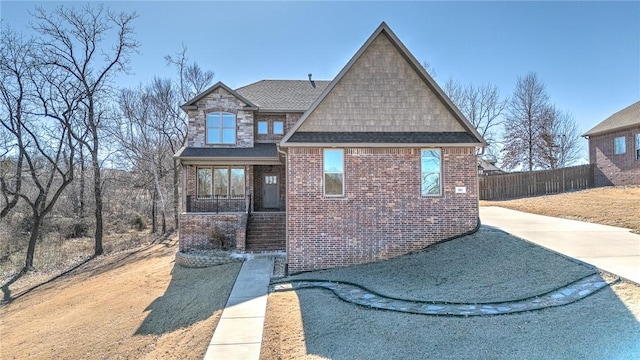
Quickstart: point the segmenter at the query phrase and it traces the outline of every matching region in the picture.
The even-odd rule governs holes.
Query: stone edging
[[[243,257],[232,257],[230,252],[208,252],[204,251],[200,252],[185,252],[177,251],[175,257],[175,264],[191,268],[200,268],[221,265],[229,263],[245,261]]]
[[[489,303],[461,303],[430,301],[416,301],[391,298],[378,294],[358,285],[333,281],[303,280],[292,280],[288,282],[277,283],[270,285],[270,292],[288,291],[309,288],[323,288],[331,291],[339,298],[347,302],[370,308],[416,314],[450,316],[480,316],[510,314],[538,310],[546,308],[565,305],[577,301],[619,281],[619,277],[609,281],[605,280],[597,273],[585,277],[569,284],[546,293],[537,296],[519,300]]]

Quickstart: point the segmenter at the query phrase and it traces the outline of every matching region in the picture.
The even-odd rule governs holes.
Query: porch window
[[[441,151],[438,149],[423,149],[421,152],[421,192],[422,196],[437,196],[441,195]]]
[[[618,137],[614,138],[614,154],[624,154],[626,151],[626,140],[624,136],[620,137]]]
[[[197,198],[207,198],[211,197],[212,193],[212,179],[211,168],[197,168]]]
[[[216,167],[214,169],[214,195],[220,197],[232,197],[236,198],[245,196],[245,172],[244,168]]]
[[[234,114],[226,112],[213,112],[207,114],[206,123],[206,142],[209,144],[235,144],[236,140],[236,118]]]
[[[324,149],[324,196],[344,196],[344,150],[340,149]]]

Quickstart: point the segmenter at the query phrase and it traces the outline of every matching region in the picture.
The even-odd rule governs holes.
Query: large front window
[[[198,168],[197,173],[197,194],[199,198],[211,197],[213,195],[217,197],[225,197],[240,198],[245,196],[245,172],[244,168],[225,167],[218,167],[208,168]]]
[[[423,149],[421,152],[421,192],[422,196],[437,196],[441,194],[441,153],[439,149]]]
[[[344,151],[341,149],[324,149],[324,156],[323,170],[324,176],[324,196],[344,196]]]
[[[206,123],[206,142],[209,144],[235,144],[236,140],[236,119],[234,114],[226,112],[213,112],[207,114]]]

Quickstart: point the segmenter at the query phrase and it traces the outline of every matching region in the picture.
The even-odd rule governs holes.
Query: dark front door
[[[264,175],[263,180],[263,208],[279,208],[279,180],[277,175]]]

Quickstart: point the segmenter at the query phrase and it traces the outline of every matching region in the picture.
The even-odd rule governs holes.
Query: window
[[[226,112],[214,112],[207,114],[206,122],[206,142],[209,144],[235,144],[236,140],[236,120],[234,114]]]
[[[268,185],[273,185],[277,184],[277,176],[273,175],[266,175],[265,178],[265,184]]]
[[[268,122],[264,121],[259,121],[258,124],[258,134],[268,134]]]
[[[197,168],[197,198],[208,198],[212,196],[227,197],[245,197],[245,173],[244,168],[214,167],[216,168]]]
[[[284,134],[283,122],[281,121],[275,121],[273,124],[273,134],[277,134],[281,135]]]
[[[421,152],[421,192],[422,196],[437,196],[441,194],[441,161],[440,150],[436,149],[423,149]]]
[[[324,162],[323,166],[324,180],[324,196],[344,196],[344,151],[341,149],[324,149]]]
[[[206,198],[211,197],[212,193],[212,179],[211,168],[197,168],[197,198]]]
[[[626,140],[624,136],[620,137],[616,137],[614,140],[614,154],[624,154],[626,151]]]
[[[635,135],[636,151],[636,160],[640,160],[640,133],[639,133]]]

